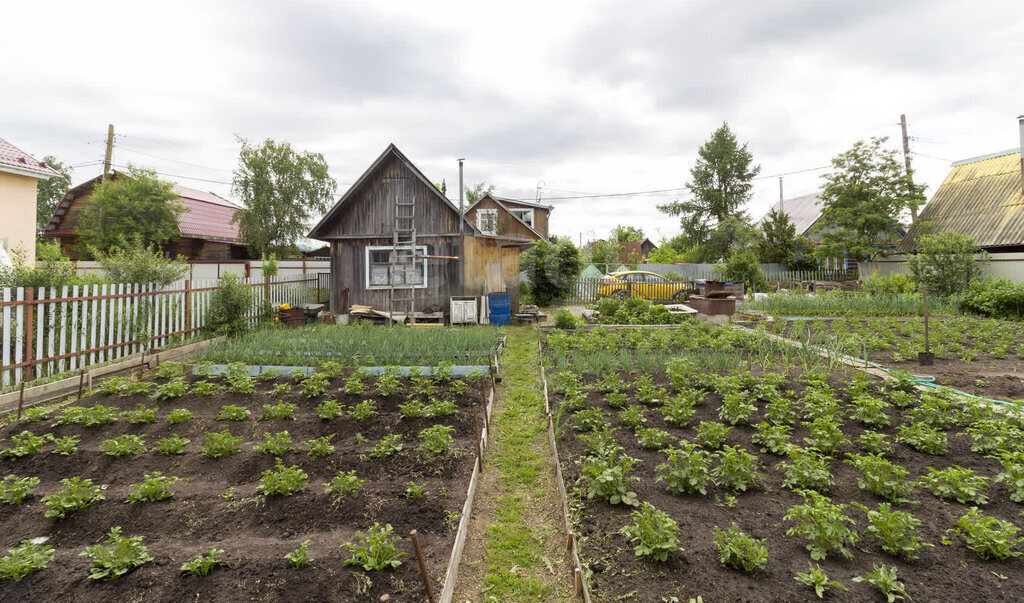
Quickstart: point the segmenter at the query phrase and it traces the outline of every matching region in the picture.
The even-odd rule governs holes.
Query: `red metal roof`
[[[47,178],[57,175],[56,171],[49,167],[43,162],[36,159],[4,140],[0,138],[0,171],[13,172],[40,178]]]
[[[213,193],[196,190],[174,184],[174,192],[179,195],[180,202],[190,209],[179,216],[179,229],[183,236],[225,241],[238,242],[239,238],[238,224],[231,222],[235,212],[241,208]]]

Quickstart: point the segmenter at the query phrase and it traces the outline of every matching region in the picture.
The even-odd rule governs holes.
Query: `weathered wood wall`
[[[465,271],[465,294],[479,296],[489,293],[500,292],[487,290],[486,283],[488,261],[501,261],[501,276],[506,292],[510,293],[513,310],[518,307],[518,291],[520,272],[520,257],[521,249],[517,246],[510,246],[508,241],[487,237],[467,237],[464,267]]]
[[[522,223],[500,206],[491,198],[486,197],[466,212],[466,217],[472,224],[477,225],[477,211],[480,209],[497,209],[498,223],[497,236],[512,237],[527,240],[537,240],[537,236],[532,232]],[[535,221],[540,211],[538,209],[535,213]]]
[[[541,208],[534,207],[529,205],[515,203],[514,201],[504,201],[505,205],[510,208],[525,209],[534,209],[534,229],[547,238],[549,235],[549,220],[550,210]]]

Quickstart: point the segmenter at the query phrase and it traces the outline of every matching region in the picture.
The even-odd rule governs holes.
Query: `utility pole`
[[[104,162],[104,167],[103,178],[104,180],[109,176],[111,169],[112,153],[114,137],[114,128],[113,124],[108,124],[108,129]]]
[[[457,159],[459,166],[459,198],[460,218],[465,215],[464,208],[464,195],[463,172],[463,166],[465,158]],[[460,223],[460,232],[462,227]]]
[[[780,209],[780,213],[785,213],[784,210],[783,186],[783,177],[779,176],[779,189]]]
[[[900,122],[902,133],[902,138],[906,172],[908,179],[912,178],[911,157],[909,146],[909,139],[907,129],[907,122],[905,113],[900,115]],[[917,211],[916,207],[911,207],[912,219],[912,223],[917,221]]]

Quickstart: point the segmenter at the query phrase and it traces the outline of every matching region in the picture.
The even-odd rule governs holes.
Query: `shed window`
[[[485,235],[489,235],[493,236],[497,235],[498,225],[498,213],[497,209],[479,209],[477,212],[477,228]]]
[[[510,212],[513,215],[518,218],[530,227],[534,227],[534,209],[511,209]]]
[[[381,288],[388,288],[394,286],[412,286],[418,288],[423,288],[427,286],[427,261],[425,257],[421,257],[415,260],[412,270],[407,272],[398,267],[393,271],[390,258],[394,246],[372,246],[366,248],[366,281],[368,289]],[[415,249],[418,256],[425,256],[427,252],[427,246],[417,246]]]

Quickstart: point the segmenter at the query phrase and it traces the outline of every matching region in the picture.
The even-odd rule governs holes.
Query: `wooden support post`
[[[571,552],[573,544],[573,532],[570,530],[567,535],[567,551]]]
[[[190,335],[192,323],[191,300],[191,279],[185,279],[184,303],[185,323],[185,334],[186,339]]]
[[[473,418],[477,452],[478,453],[479,469],[482,474],[483,471],[483,455],[481,441],[481,437],[477,415],[477,409],[474,409]]]
[[[410,533],[418,563],[420,570],[420,578],[424,585],[426,597],[430,603],[435,603],[435,599],[432,590],[424,558],[419,541],[417,530],[413,529]]]
[[[23,381],[30,380],[34,366],[32,362],[34,358],[34,347],[33,343],[34,327],[33,323],[35,306],[34,302],[35,294],[34,286],[25,288],[25,305],[24,340],[25,344],[24,357],[27,364],[22,377]]]
[[[145,362],[145,350],[143,349],[141,353],[140,359],[139,372],[138,376],[140,380],[143,378]]]
[[[19,402],[17,414],[17,420],[21,420],[23,410],[24,398],[25,381],[23,380],[20,385]]]
[[[583,591],[583,582],[582,573],[580,568],[574,568],[574,591],[577,596],[581,595]]]
[[[489,422],[487,410],[488,402],[486,386],[486,380],[482,376],[480,381],[481,397],[481,403],[483,406],[484,412],[483,414],[485,427],[485,431],[489,434]]]
[[[85,374],[85,370],[84,368],[80,370],[80,379],[79,383],[77,399],[81,400],[83,393],[84,382]]]

